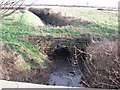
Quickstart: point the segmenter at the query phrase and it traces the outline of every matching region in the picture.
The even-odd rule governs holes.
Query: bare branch
[[[9,9],[4,10],[3,15],[8,12],[10,8],[12,8],[20,2],[18,1],[12,4],[10,4]]]
[[[25,0],[2,0],[0,3],[0,16],[1,14],[0,18],[3,18],[10,15],[20,8],[23,4]],[[11,9],[12,9],[12,10],[11,11]]]

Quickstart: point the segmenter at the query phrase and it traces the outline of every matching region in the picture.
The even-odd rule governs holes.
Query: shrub
[[[83,82],[88,86],[94,88],[99,88],[116,89],[120,88],[120,52],[118,47],[120,47],[120,42],[115,41],[113,42],[106,42],[104,43],[102,42],[98,44],[93,46],[94,45],[90,45],[87,49],[87,53],[86,53],[89,57],[85,63],[86,63],[85,68],[84,66],[83,76],[84,74]]]

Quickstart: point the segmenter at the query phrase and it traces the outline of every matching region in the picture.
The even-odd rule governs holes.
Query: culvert
[[[53,73],[51,73],[49,78],[48,85],[60,86],[64,86],[77,87],[84,87],[84,86],[81,82],[81,71],[83,68],[82,62],[83,64],[83,62],[75,60],[76,59],[71,57],[75,57],[74,54],[72,54],[68,48],[69,47],[63,47],[57,46],[53,52],[52,63],[53,61],[53,66],[55,67]],[[78,54],[81,55],[83,54]],[[79,58],[78,60],[80,60]],[[80,63],[82,64],[79,64]]]
[[[52,54],[52,58],[56,60],[56,59],[59,60],[59,59],[66,60],[70,58],[71,57],[71,53],[69,49],[67,48],[69,47],[60,47],[58,44]]]
[[[75,50],[74,46],[81,50],[83,50],[86,46],[86,44],[90,43],[90,38],[85,35],[81,35],[82,37],[71,38],[61,37],[51,36],[53,37],[47,36],[34,36],[36,37],[31,36],[27,39],[29,40],[36,46],[38,47],[40,52],[45,52],[45,54],[48,54],[48,57],[52,56],[53,53],[55,59],[56,56],[57,61],[55,60],[52,61],[52,66],[55,67],[51,70],[53,70],[51,74],[50,75],[48,83],[48,85],[63,86],[81,87],[83,87],[83,86],[80,81],[81,79],[81,65],[75,64],[71,61],[70,60],[73,55],[73,52],[75,52]],[[61,58],[61,59],[57,59],[59,58]]]

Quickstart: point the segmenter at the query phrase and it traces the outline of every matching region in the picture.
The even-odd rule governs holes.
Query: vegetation
[[[79,18],[85,20],[92,22],[94,24],[82,24],[82,25],[80,24],[79,26],[84,28],[85,30],[86,28],[88,33],[89,31],[93,33],[93,32],[96,33],[104,34],[108,35],[115,34],[117,32],[118,28],[118,19],[117,15],[118,17],[118,12],[103,11],[99,11],[96,9],[90,9],[80,8],[76,8],[60,7],[56,7],[54,8],[53,6],[53,10],[55,10],[57,12],[61,12],[66,14],[66,16],[68,15],[70,16]]]
[[[117,12],[99,11],[98,11],[94,9],[73,8],[72,8],[64,7],[50,7],[57,12],[61,11],[61,12],[65,13],[66,17],[68,15],[73,17],[77,17],[77,25],[75,26],[69,26],[59,27],[47,26],[36,16],[32,13],[26,10],[19,10],[15,12],[9,16],[2,18],[0,18],[2,22],[0,22],[0,29],[1,39],[2,43],[6,45],[7,43],[9,50],[12,52],[7,54],[10,55],[11,60],[12,60],[16,58],[14,58],[12,59],[11,54],[14,56],[22,58],[22,62],[19,63],[20,68],[24,69],[24,73],[27,75],[26,71],[29,69],[29,72],[32,72],[33,69],[37,67],[38,68],[43,68],[47,66],[48,66],[49,62],[48,58],[39,51],[37,47],[27,40],[26,38],[33,35],[52,35],[69,37],[78,36],[83,33],[94,33],[101,34],[109,36],[115,35],[117,32],[118,25],[117,20]],[[38,72],[35,74],[29,73],[30,76],[33,75],[37,75],[40,73],[36,70],[35,72]],[[116,80],[117,82],[117,84],[116,84],[113,82],[112,84],[116,85],[118,85],[118,76]],[[92,57],[92,59],[96,59],[98,57]],[[25,36],[24,37],[21,41],[21,36]],[[99,56],[100,53],[101,52],[97,52]],[[26,77],[28,79],[30,78],[31,80],[31,77]],[[87,52],[91,54],[93,52]],[[96,53],[92,55],[96,56]],[[13,63],[13,67],[15,64],[16,63]],[[114,80],[113,76],[115,75],[111,75]],[[95,87],[96,87],[96,85],[92,86]],[[116,46],[115,44],[115,46],[113,45],[115,48]],[[106,61],[109,59],[105,59]],[[40,81],[37,83],[40,83],[41,79]],[[93,81],[93,83],[97,83],[95,82]],[[101,59],[100,57],[99,62]],[[111,45],[111,44],[112,43],[108,44]],[[21,80],[20,77],[19,80]],[[78,21],[81,20],[80,22]],[[110,51],[109,52],[111,55]],[[112,54],[114,53],[113,51]],[[7,59],[9,60],[6,56]],[[40,75],[39,78],[41,77]],[[109,79],[108,77],[107,80]]]
[[[68,7],[48,7],[51,8],[55,11],[57,12],[61,12],[67,16],[70,16],[80,18],[84,20],[88,20],[89,21],[97,23],[95,24],[99,24],[103,25],[101,24],[109,25],[114,27],[115,25],[116,29],[118,24],[117,20],[118,12],[114,11],[110,12],[111,11],[99,11],[96,9],[78,8],[74,7],[76,8],[72,7],[70,8]]]
[[[0,41],[2,48],[1,53],[2,58],[0,61],[1,63],[0,63],[3,69],[2,70],[2,77],[0,77],[0,78],[5,80],[20,81],[26,82],[41,83],[41,84],[46,83],[48,78],[49,72],[47,69],[47,66],[48,68],[50,62],[49,61],[45,55],[44,55],[40,52],[39,51],[36,46],[35,46],[30,42],[24,38],[23,40],[20,39],[22,35],[23,36],[27,37],[31,34],[28,33],[35,30],[38,25],[42,26],[44,25],[40,19],[33,14],[27,11],[23,11],[19,10],[21,11],[16,11],[16,12],[7,17],[2,18],[1,21],[2,21],[0,25],[1,25],[0,31],[1,37],[0,36],[1,42]],[[32,22],[34,21],[28,18],[32,18],[38,22]],[[40,78],[44,76],[44,79]]]
[[[10,45],[11,49],[16,51],[23,56],[24,60],[29,59],[28,56],[29,54],[31,58],[36,58],[34,57],[38,58],[37,61],[38,64],[43,65],[48,62],[47,58],[44,57],[44,55],[42,55],[36,47],[31,44],[33,43],[31,43],[26,40],[18,40],[18,39],[21,35],[25,35],[27,37],[29,34],[30,30],[35,30],[35,27],[31,26],[33,22],[35,24],[33,21],[28,20],[29,17],[29,15],[27,19],[26,17],[26,20],[24,19],[26,16],[26,15],[30,13],[30,12],[24,11],[17,11],[16,13],[11,15],[11,16],[6,17],[3,19],[2,20],[2,26],[0,34],[1,32],[1,38],[2,42],[4,42],[6,44]],[[38,20],[38,22],[40,21],[36,16],[32,15],[32,12],[31,15],[32,18],[33,16],[35,17],[33,18]],[[37,24],[42,25],[44,24],[42,22],[38,23],[36,22]],[[30,62],[29,64],[32,68],[34,66],[31,66]],[[22,50],[24,47],[25,51]],[[23,12],[27,12],[25,13]],[[20,14],[17,14],[18,13]],[[23,15],[24,14],[24,17]]]
[[[74,27],[57,28],[53,27],[51,31],[51,28],[45,28],[42,30],[40,30],[44,32],[44,34],[47,33],[51,33],[49,34],[53,33],[52,34],[56,32],[57,29],[57,33],[63,33],[58,31],[62,31],[59,29],[65,29],[64,33],[65,32],[67,33],[71,33],[71,37],[72,36],[76,34],[73,34],[73,30],[77,32],[78,32],[80,33],[76,35],[80,35],[79,34],[84,32],[84,33],[88,32],[86,33],[97,33],[107,35],[112,35],[116,34],[118,30],[117,13],[118,12],[112,11],[113,12],[107,11],[99,11],[96,9],[90,9],[80,8],[76,8],[70,7],[72,8],[66,7],[53,7],[45,6],[47,7],[42,7],[39,9],[40,8],[32,8],[36,11],[38,10],[39,12],[42,8],[53,8],[49,10],[51,11],[46,11],[51,13],[50,14],[48,17],[48,19],[52,20],[51,23],[54,23],[55,22],[61,25],[63,24],[64,19],[66,20],[65,16],[69,18],[69,17],[73,19],[71,23],[73,23]],[[72,30],[69,30],[69,32],[66,31],[66,28]],[[67,21],[65,22],[69,24],[71,22],[67,22]],[[52,31],[54,30],[55,32]],[[37,11],[36,13],[38,13]],[[42,10],[45,10],[43,9]],[[61,20],[63,21],[60,21]]]
[[[119,52],[120,43],[119,43],[115,41],[113,42],[111,42],[99,43],[99,47],[98,45],[92,46],[92,45],[88,48],[87,52],[90,58],[86,60],[88,60],[88,62],[86,64],[85,71],[83,73],[85,77],[85,79],[84,79],[86,83],[87,84],[91,86],[89,87],[97,88],[116,89],[120,88],[120,82],[119,77],[120,71],[119,67],[120,69]]]
[[[20,9],[23,4],[25,0],[1,0],[0,3],[0,18],[3,18],[10,15],[16,11],[16,10]],[[9,10],[12,9],[14,10]]]

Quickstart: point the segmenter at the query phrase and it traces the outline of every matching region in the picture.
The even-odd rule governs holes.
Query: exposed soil
[[[59,13],[53,11],[51,8],[42,8],[44,9],[38,8],[29,8],[28,10],[36,15],[43,21],[45,25],[50,26],[65,26],[69,25],[76,26],[80,24],[86,24],[84,25],[89,24],[93,23],[86,20],[79,19],[75,17],[65,16],[63,16],[61,12],[57,12]]]
[[[0,65],[2,68],[1,67],[0,77],[1,75],[0,79],[14,81],[24,82],[35,83],[42,84],[46,84],[47,80],[48,82],[49,76],[49,72],[48,72],[49,70],[43,68],[42,69],[40,65],[35,66],[37,67],[29,68],[23,67],[25,68],[23,68],[19,66],[21,62],[22,63],[24,61],[21,55],[19,54],[17,55],[15,51],[11,50],[7,44],[1,44],[2,48],[0,55],[1,56]]]
[[[0,79],[8,80],[12,81],[27,82],[32,83],[43,84],[59,86],[69,86],[76,87],[80,87],[84,86],[80,83],[81,76],[79,71],[79,67],[78,67],[71,62],[72,61],[67,60],[67,58],[64,58],[64,57],[60,59],[58,54],[58,56],[57,56],[59,59],[55,61],[53,61],[52,66],[51,64],[48,68],[44,69],[43,69],[39,66],[37,66],[33,68],[24,69],[19,67],[19,62],[20,64],[22,60],[21,55],[16,55],[16,52],[10,49],[8,45],[6,44],[2,44],[2,50],[1,54],[2,58],[1,61],[0,66],[2,66],[2,69],[0,75],[1,76]]]
[[[52,64],[52,65],[45,69],[44,69],[39,66],[34,67],[36,68],[30,68],[26,69],[20,68],[18,64],[22,61],[21,55],[16,55],[16,52],[15,52],[9,48],[10,47],[6,44],[1,44],[2,48],[2,52],[0,53],[2,57],[0,63],[1,61],[0,66],[2,66],[2,69],[0,75],[1,76],[0,79],[10,80],[13,81],[28,82],[33,83],[50,85],[59,86],[63,86],[80,87],[84,87],[84,85],[80,82],[84,80],[85,80],[89,87],[98,88],[119,88],[120,86],[120,81],[119,77],[120,73],[119,66],[120,68],[119,50],[119,46],[120,44],[117,42],[107,42],[105,43],[101,42],[92,46],[87,49],[87,53],[90,55],[92,55],[91,59],[86,62],[87,61],[83,62],[86,63],[85,66],[80,63],[84,63],[80,61],[83,60],[88,60],[86,59],[82,58],[87,56],[85,55],[87,54],[81,53],[85,51],[79,51],[77,59],[78,63],[76,63],[69,58],[64,56],[63,52],[67,51],[63,49],[66,49],[64,48],[58,48],[57,50],[56,60],[53,59]],[[83,69],[83,73],[81,76],[81,74],[82,69]],[[113,80],[117,81],[115,83]],[[83,80],[83,76],[85,77]],[[112,80],[112,81],[111,83],[110,80]],[[62,53],[61,55],[59,54]],[[70,55],[69,53],[68,56]],[[74,57],[73,60],[75,59]],[[81,68],[82,67],[83,67],[85,68]],[[111,84],[112,86],[109,85]]]

